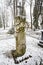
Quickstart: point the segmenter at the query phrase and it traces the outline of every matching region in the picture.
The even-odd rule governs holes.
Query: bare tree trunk
[[[3,25],[5,31],[5,20],[3,18]]]
[[[32,7],[32,1],[34,0],[30,0],[30,12],[31,24],[31,30],[32,28],[32,11],[31,13]]]
[[[31,30],[32,28],[32,15],[31,10],[32,6],[30,4],[30,12],[31,24]]]

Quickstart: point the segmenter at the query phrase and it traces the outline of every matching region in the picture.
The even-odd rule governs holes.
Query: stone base
[[[39,46],[43,48],[43,40],[40,40],[38,44]]]
[[[23,53],[17,53],[17,51],[15,50],[11,50],[11,53],[14,59],[18,57],[20,57],[24,55],[26,51]]]

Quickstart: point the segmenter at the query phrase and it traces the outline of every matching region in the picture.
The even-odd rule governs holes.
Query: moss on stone
[[[26,43],[25,39],[26,41],[25,36],[25,25],[24,27],[25,23],[25,18],[22,18],[18,16],[19,17],[14,18],[17,20],[15,20],[15,24],[17,24],[16,27],[16,33],[17,31],[16,35],[17,33],[16,38],[16,51],[13,51],[12,53],[13,57],[18,57],[24,55],[26,51],[26,44],[24,43]]]

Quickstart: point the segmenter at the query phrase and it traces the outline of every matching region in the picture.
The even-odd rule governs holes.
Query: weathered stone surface
[[[43,29],[41,32],[41,39],[38,44],[40,46],[43,48]]]
[[[25,19],[24,19],[20,17],[16,17],[18,18],[14,18],[16,19],[15,22],[15,27],[16,39],[16,50],[17,51],[13,52],[13,56],[16,57],[22,56],[26,51],[26,46],[25,42],[26,44],[25,33],[25,25],[24,27],[25,23]]]

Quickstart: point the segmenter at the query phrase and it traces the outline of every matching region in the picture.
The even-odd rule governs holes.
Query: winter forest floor
[[[13,58],[10,58],[5,55],[6,52],[8,52],[13,49],[15,50],[16,48],[16,44],[14,43],[16,43],[14,35],[12,35],[6,34],[7,30],[1,30],[0,28],[0,65],[36,65],[36,61],[38,64],[39,65],[42,58],[42,63],[43,61],[43,48],[42,48],[39,46],[38,45],[40,38],[40,33],[36,33],[40,31],[35,31],[35,32],[30,30],[27,32],[26,33],[26,53],[21,57],[17,58],[18,61],[25,57],[29,56],[30,54],[32,57],[18,64],[15,64]]]

